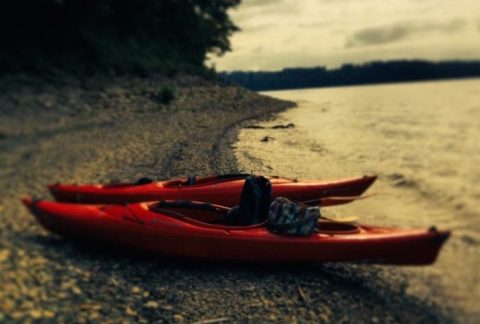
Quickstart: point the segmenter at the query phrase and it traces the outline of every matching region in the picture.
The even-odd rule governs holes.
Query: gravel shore
[[[199,262],[167,259],[156,256],[140,255],[115,247],[101,246],[59,238],[43,230],[21,205],[19,198],[26,194],[47,197],[46,184],[54,182],[107,182],[117,179],[132,181],[142,177],[163,178],[195,174],[200,175],[227,173],[239,171],[231,150],[236,138],[236,131],[244,122],[262,118],[291,107],[293,103],[265,97],[241,88],[188,76],[166,79],[162,77],[134,78],[93,78],[86,80],[64,77],[50,80],[18,76],[0,79],[0,287],[0,322],[18,322],[28,320],[63,322],[187,322],[212,323],[238,321],[262,322],[266,321],[295,322],[451,322],[438,306],[426,304],[409,295],[402,285],[402,278],[396,278],[396,286],[384,284],[385,279],[382,268],[357,265],[317,265],[298,267]],[[178,99],[163,105],[159,95],[162,85],[172,83],[178,91]]]

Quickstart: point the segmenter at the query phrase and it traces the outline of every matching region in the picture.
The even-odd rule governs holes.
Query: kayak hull
[[[186,200],[205,201],[230,207],[238,205],[244,182],[243,178],[224,179],[213,176],[214,177],[200,178],[195,185],[188,185],[185,179],[139,184],[91,185],[61,184],[54,184],[49,186],[49,190],[57,201],[96,204],[104,204],[127,203],[164,200]],[[273,197],[285,197],[295,201],[303,202],[328,197],[353,197],[362,195],[376,180],[376,176],[364,176],[360,177],[329,181],[307,180],[299,181],[280,178],[271,178]],[[344,203],[352,200],[339,200],[330,204]]]
[[[359,226],[349,230],[331,228],[322,232],[322,224],[319,225],[319,232],[307,237],[295,237],[275,234],[270,232],[262,225],[239,227],[209,224],[199,221],[209,217],[206,213],[198,219],[182,216],[183,214],[166,210],[162,212],[150,210],[153,203],[142,203],[126,205],[83,205],[43,201],[33,201],[29,198],[22,200],[42,226],[52,232],[66,237],[87,239],[169,256],[200,259],[257,262],[309,263],[314,262],[349,262],[360,261],[372,263],[406,265],[424,265],[433,263],[436,259],[441,247],[450,235],[449,231],[425,230],[411,230],[364,226]]]

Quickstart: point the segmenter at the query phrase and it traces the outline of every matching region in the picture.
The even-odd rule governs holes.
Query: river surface
[[[453,230],[453,234],[434,265],[422,267],[389,267],[387,272],[401,272],[408,280],[407,293],[426,301],[447,307],[453,318],[461,322],[480,323],[480,79],[413,83],[264,92],[270,96],[297,102],[298,107],[280,114],[274,120],[257,124],[265,129],[242,129],[235,151],[243,171],[302,178],[337,178],[376,173],[380,178],[370,191],[375,196],[346,206],[331,208],[325,212],[339,216],[358,216],[363,223],[426,228],[432,225]],[[293,123],[295,127],[283,129],[271,129],[275,125]]]

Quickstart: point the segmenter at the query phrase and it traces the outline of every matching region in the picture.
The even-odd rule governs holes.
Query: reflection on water
[[[446,303],[453,309],[458,320],[480,318],[480,212],[478,208],[480,196],[480,80],[470,80],[434,82],[269,92],[265,93],[274,97],[296,101],[299,107],[279,115],[275,121],[267,122],[264,126],[293,123],[296,127],[281,129],[243,129],[235,152],[242,168],[247,171],[301,178],[329,178],[346,177],[373,172],[381,177],[372,190],[377,196],[353,204],[332,209],[327,212],[345,215],[359,215],[364,223],[369,223],[416,227],[427,227],[434,224],[441,228],[451,228],[454,233],[434,266],[419,268],[402,268],[411,283],[407,292],[438,303]],[[267,135],[270,140],[261,142]]]

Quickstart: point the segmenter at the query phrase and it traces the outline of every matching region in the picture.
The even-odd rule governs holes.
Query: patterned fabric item
[[[271,203],[267,220],[267,228],[271,231],[277,233],[300,236],[308,236],[315,232],[318,220],[320,217],[320,209],[317,207],[310,207],[299,204],[282,197],[278,197]]]

